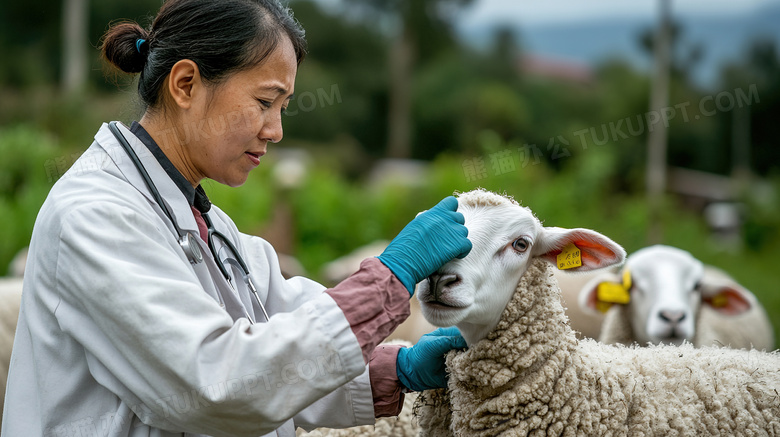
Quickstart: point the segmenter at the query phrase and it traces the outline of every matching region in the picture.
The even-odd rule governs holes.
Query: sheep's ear
[[[700,288],[702,295],[702,304],[710,306],[714,310],[722,314],[732,316],[741,314],[749,310],[752,306],[752,295],[743,290],[738,287],[726,286],[715,286],[704,284],[700,284]]]
[[[621,278],[617,273],[609,272],[603,272],[594,277],[585,284],[579,293],[578,298],[578,304],[583,311],[596,315],[604,314],[613,304],[626,304],[629,302],[625,299],[630,299],[630,295]],[[615,289],[618,293],[612,293],[605,297],[605,291],[608,292]]]
[[[558,257],[567,246],[573,244],[580,251],[581,266],[568,268],[565,270],[578,271],[588,271],[621,264],[625,261],[626,253],[622,247],[607,237],[595,231],[581,228],[573,229],[568,229],[552,227],[544,227],[538,236],[533,254],[546,260],[558,266]]]

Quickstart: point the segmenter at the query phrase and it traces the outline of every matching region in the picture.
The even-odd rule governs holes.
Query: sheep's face
[[[467,257],[451,261],[418,286],[417,296],[420,301],[424,317],[433,324],[439,326],[450,326],[462,324],[478,326],[495,326],[503,309],[511,297],[520,278],[527,268],[535,241],[542,226],[528,209],[509,204],[485,207],[481,206],[459,205],[458,211],[463,214],[473,248]],[[481,290],[493,290],[482,294]]]
[[[755,299],[751,293],[732,281],[725,273],[704,267],[702,263],[687,252],[670,246],[657,245],[641,249],[628,257],[625,267],[620,273],[606,273],[596,276],[584,286],[579,295],[579,304],[582,309],[593,312],[615,305],[625,305],[631,324],[631,332],[622,334],[641,345],[664,343],[678,345],[686,341],[696,344],[700,312],[703,307],[725,316],[741,315],[752,307]],[[598,290],[604,283],[624,283],[627,272],[630,278],[629,301],[617,303],[601,300]]]
[[[542,257],[552,262],[567,244],[576,243],[582,249],[583,255],[581,271],[604,267],[624,261],[625,253],[621,247],[605,237],[593,231],[582,229],[569,230],[544,227],[528,208],[522,207],[509,198],[481,190],[477,190],[460,195],[458,211],[463,214],[473,248],[465,258],[452,260],[419,285],[416,294],[420,302],[423,316],[431,323],[438,326],[458,326],[468,345],[482,338],[495,327],[504,309],[515,291],[519,279],[526,271],[532,258]]]
[[[632,327],[636,341],[643,345],[649,343],[657,344],[662,343],[679,345],[684,341],[693,342],[696,323],[701,301],[699,285],[703,272],[703,264],[685,251],[667,246],[652,246],[636,252],[627,259],[626,266],[631,275],[631,301],[629,305]]]

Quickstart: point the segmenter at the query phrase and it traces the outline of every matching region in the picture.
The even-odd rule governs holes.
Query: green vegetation
[[[368,171],[386,155],[393,82],[388,60],[395,37],[361,19],[366,14],[390,23],[403,17],[376,1],[366,8],[356,6],[346,18],[330,15],[309,1],[295,1],[291,5],[307,31],[311,51],[300,69],[282,144],[269,146],[269,153],[244,186],[235,189],[208,182],[204,186],[214,202],[229,213],[243,231],[268,237],[282,207],[292,216],[290,251],[316,280],[324,263],[378,239],[390,239],[418,212],[447,195],[479,186],[512,195],[550,226],[588,227],[607,234],[631,252],[647,245],[649,214],[644,195],[645,153],[650,79],[619,58],[599,64],[586,82],[570,82],[532,75],[518,68],[522,47],[515,47],[511,33],[499,31],[493,48],[479,52],[457,41],[446,17],[418,17],[408,22],[411,43],[418,47],[408,83],[411,157],[426,165],[426,176],[410,184],[374,184]],[[678,112],[669,124],[669,165],[723,175],[732,173],[735,113],[748,107],[750,167],[755,179],[735,200],[743,204],[744,225],[737,245],[718,239],[707,226],[702,215],[703,200],[694,201],[669,193],[662,214],[664,243],[686,249],[704,261],[724,269],[758,295],[767,308],[780,340],[780,297],[776,264],[780,257],[780,154],[775,138],[777,116],[780,111],[780,57],[774,44],[759,41],[744,50],[745,56],[723,70],[717,90],[703,90],[690,83],[683,65],[673,71],[670,103]],[[29,242],[35,216],[52,185],[89,145],[101,122],[115,119],[127,122],[140,117],[131,77],[105,77],[95,49],[92,54],[89,84],[77,97],[63,97],[58,90],[59,62],[58,18],[47,13],[34,20],[21,2],[12,1],[0,16],[0,42],[16,62],[0,64],[0,207],[5,216],[0,232],[0,275],[13,256]],[[139,19],[154,12],[160,1],[144,0],[125,4],[91,2],[89,40],[95,46],[108,21],[120,17]],[[273,167],[287,149],[306,150],[314,163],[297,188],[280,188],[273,175]],[[57,11],[59,3],[50,1],[50,11]],[[463,0],[452,0],[452,8],[464,4]]]

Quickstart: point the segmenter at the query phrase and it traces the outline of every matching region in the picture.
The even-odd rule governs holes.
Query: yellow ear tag
[[[710,303],[713,307],[718,308],[719,308],[727,306],[728,302],[728,297],[724,294],[726,293],[720,293],[720,294],[713,296]]]
[[[623,286],[626,291],[630,290],[632,286],[632,281],[630,271],[627,269],[625,269],[623,274],[622,281]]]
[[[576,247],[573,243],[571,243],[564,247],[562,251],[557,257],[557,267],[561,270],[569,269],[582,266],[581,255],[580,249]]]
[[[605,313],[611,308],[612,304],[610,303],[601,301],[597,301],[596,304],[596,308],[599,312],[604,313]]]
[[[597,300],[601,302],[615,303],[622,304],[626,304],[630,302],[630,293],[624,288],[622,284],[610,282],[601,282],[597,288]]]

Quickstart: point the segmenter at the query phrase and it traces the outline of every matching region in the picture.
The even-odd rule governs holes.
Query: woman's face
[[[235,73],[194,100],[183,126],[179,126],[179,137],[183,142],[191,167],[185,176],[197,185],[205,177],[230,186],[239,186],[245,182],[250,171],[258,165],[261,157],[266,153],[268,142],[278,143],[283,137],[281,117],[292,97],[297,69],[297,59],[291,42],[285,37],[274,50],[260,65]]]

